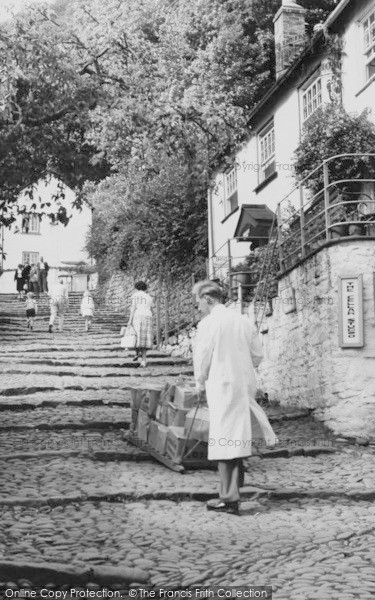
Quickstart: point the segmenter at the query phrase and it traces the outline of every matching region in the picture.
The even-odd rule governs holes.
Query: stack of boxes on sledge
[[[181,463],[184,455],[191,461],[207,461],[208,419],[208,409],[206,405],[199,401],[199,397],[193,387],[181,381],[177,386],[167,382],[163,388],[154,384],[145,385],[131,390],[132,404],[132,414],[131,435],[136,437],[138,442],[146,444],[162,456],[168,456],[174,463]]]

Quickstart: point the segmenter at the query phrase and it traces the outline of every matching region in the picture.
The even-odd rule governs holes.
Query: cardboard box
[[[158,423],[157,445],[156,450],[162,455],[166,454],[166,447],[169,428],[165,425]]]
[[[156,421],[151,421],[149,425],[147,443],[151,446],[156,449],[157,445],[158,424]]]
[[[138,417],[138,413],[139,413],[138,409],[131,408],[131,431],[135,431],[137,429]]]
[[[174,399],[174,405],[179,408],[184,409],[188,409],[193,408],[197,404],[199,399],[198,395],[195,390],[195,388],[190,387],[176,386],[175,390]]]
[[[199,409],[194,408],[189,411],[186,416],[185,421],[185,435],[191,438],[205,442],[208,442],[209,426],[209,410],[207,406],[203,406],[198,408]]]
[[[161,393],[160,402],[162,404],[168,404],[168,403],[173,401],[174,400],[175,390],[175,385],[170,383],[166,383]]]
[[[185,432],[183,427],[170,427],[168,433],[166,447],[166,451],[169,457],[176,463],[181,463],[183,458],[190,450],[192,450],[191,454],[187,457],[187,460],[192,460],[207,459],[207,444],[190,439],[186,442]]]
[[[166,426],[168,426],[168,409],[169,403],[167,404],[158,404],[157,409],[156,407],[155,419],[160,423]]]
[[[148,433],[149,425],[151,420],[149,416],[145,411],[141,410],[139,410],[138,415],[137,427],[137,431],[136,432],[139,439],[145,442],[147,442]]]
[[[165,454],[165,450],[168,432],[168,427],[159,423],[155,421],[151,421],[149,426],[148,437],[148,444],[154,448],[157,452],[161,454]]]
[[[161,391],[160,387],[146,386],[148,387],[143,387],[140,391],[140,396],[141,398],[140,403],[140,407],[143,411],[147,412],[150,417],[154,419],[156,411],[161,395]]]
[[[169,403],[167,408],[168,412],[168,426],[179,427],[185,427],[185,422],[186,416],[190,410],[186,409],[177,408],[173,403]]]

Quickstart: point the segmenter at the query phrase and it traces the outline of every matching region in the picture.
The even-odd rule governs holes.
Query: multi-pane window
[[[40,231],[40,223],[39,216],[35,214],[31,213],[28,213],[22,216],[22,233],[39,233]]]
[[[275,161],[275,133],[273,120],[267,127],[260,132],[259,137],[260,165],[260,178],[261,182],[266,179],[274,173],[276,168]]]
[[[366,65],[366,80],[368,80],[375,75],[375,9],[373,9],[363,22],[364,42],[364,46]]]
[[[22,251],[22,264],[25,265],[28,261],[31,266],[31,264],[35,264],[39,262],[39,253],[37,252],[28,252],[24,251],[23,253]]]
[[[226,204],[225,213],[227,214],[231,213],[238,205],[237,182],[237,172],[235,167],[228,172],[224,175],[225,185],[225,206]]]
[[[307,89],[303,91],[302,95],[302,99],[303,121],[306,121],[322,104],[322,83],[320,77],[314,81]]]

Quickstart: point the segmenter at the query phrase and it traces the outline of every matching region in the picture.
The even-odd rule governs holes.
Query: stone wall
[[[282,278],[279,282],[278,297],[273,300],[273,314],[265,319],[262,336],[265,358],[259,369],[259,381],[261,389],[267,392],[270,398],[283,404],[315,409],[314,414],[333,430],[344,435],[375,435],[375,323],[374,300],[375,241],[358,239],[345,241],[326,247]],[[363,274],[364,342],[363,348],[340,348],[339,343],[338,276],[353,276]],[[294,288],[296,299],[296,311],[287,313],[289,301],[284,290]]]
[[[189,278],[181,281],[175,281],[169,290],[161,287],[157,281],[148,280],[148,290],[154,300],[159,299],[161,337],[165,342],[165,329],[167,324],[167,338],[175,338],[176,333],[197,321],[197,313],[194,307],[195,303],[191,292],[192,288],[192,283]],[[130,297],[134,291],[134,278],[120,271],[113,274],[110,279],[103,284],[99,285],[95,293],[96,300],[99,304],[104,305],[113,310],[124,313],[124,321],[129,314],[130,302]],[[169,343],[173,343],[177,340],[169,339]],[[167,310],[167,323],[166,325],[165,313]]]

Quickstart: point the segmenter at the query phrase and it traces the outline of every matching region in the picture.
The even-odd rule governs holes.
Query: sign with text
[[[339,277],[339,343],[341,347],[363,347],[364,343],[363,322],[363,280],[362,275],[351,277]]]
[[[288,287],[282,290],[280,290],[280,297],[283,308],[285,314],[287,314],[291,312],[296,311],[296,306],[295,289],[291,286]]]

